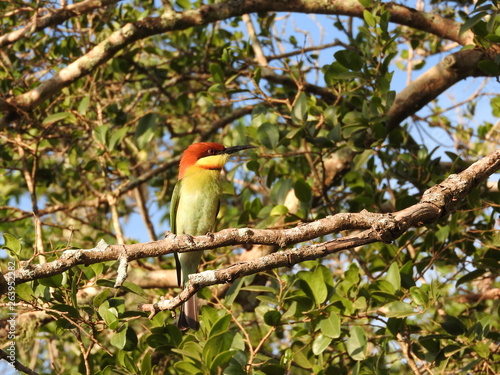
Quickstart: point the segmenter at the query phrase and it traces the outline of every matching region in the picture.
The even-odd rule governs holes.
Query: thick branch
[[[108,245],[101,242],[95,249],[85,250],[73,250],[65,252],[58,260],[43,264],[27,265],[15,271],[14,276],[17,284],[62,273],[75,265],[87,265],[107,261],[117,260],[126,251],[128,261],[180,252],[209,249],[240,244],[252,244],[275,245],[281,248],[344,230],[368,229],[358,235],[338,239],[322,244],[284,251],[265,260],[266,269],[278,267],[295,260],[299,262],[308,258],[311,251],[315,252],[316,259],[330,253],[376,241],[391,242],[412,227],[417,227],[434,222],[454,209],[471,190],[500,168],[500,149],[472,165],[461,173],[451,175],[441,183],[431,188],[425,192],[420,203],[392,214],[378,214],[364,211],[360,213],[342,213],[292,228],[280,230],[262,230],[249,228],[227,229],[214,234],[196,237],[168,235],[164,240],[146,243],[123,245]],[[227,279],[215,279],[219,282],[225,282]],[[305,254],[303,259],[300,255],[301,251]],[[261,269],[259,265],[254,273]],[[276,264],[272,259],[278,259]]]
[[[107,61],[127,46],[136,41],[154,35],[174,30],[183,30],[193,26],[202,25],[249,13],[267,11],[276,11],[346,15],[356,17],[363,17],[364,7],[356,0],[334,0],[326,2],[307,0],[231,0],[203,6],[198,9],[190,10],[180,13],[170,11],[160,18],[156,17],[148,17],[143,20],[124,25],[121,29],[116,31],[86,54],[55,74],[53,78],[46,80],[34,89],[23,94],[9,98],[0,103],[0,111],[28,111],[80,78],[88,74]],[[442,37],[456,41],[461,44],[468,44],[472,39],[472,35],[469,31],[459,38],[458,31],[460,24],[454,21],[434,15],[429,14],[396,4],[387,4],[387,8],[391,15],[391,21],[433,33]]]
[[[453,85],[466,77],[485,75],[477,67],[478,62],[488,58],[485,52],[481,50],[463,50],[447,56],[439,63],[427,71],[414,81],[397,95],[393,104],[387,114],[389,118],[388,127],[389,131],[395,128],[406,118],[412,115]]]

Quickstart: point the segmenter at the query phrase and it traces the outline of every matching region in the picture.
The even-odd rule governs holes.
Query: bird
[[[171,230],[172,234],[195,236],[214,232],[216,219],[220,206],[220,196],[222,191],[220,179],[221,171],[231,154],[256,147],[247,145],[241,146],[226,147],[220,143],[210,142],[201,142],[192,144],[183,152],[179,166],[178,180],[174,188],[171,201],[170,216]],[[187,284],[189,275],[196,273],[203,253],[202,249],[201,251],[174,253],[176,262],[178,286],[183,287]],[[183,331],[188,329],[199,330],[197,296],[193,295],[190,299],[185,302],[181,307],[177,325]]]

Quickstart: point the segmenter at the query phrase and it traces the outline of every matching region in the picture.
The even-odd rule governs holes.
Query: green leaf
[[[232,283],[225,295],[225,297],[224,301],[226,306],[232,306],[233,303],[240,291],[243,284],[245,280],[244,276],[243,278],[238,279]]]
[[[448,333],[455,336],[461,335],[465,333],[466,331],[466,327],[462,322],[462,321],[457,318],[453,316],[447,316],[445,320],[441,323],[441,327]]]
[[[420,305],[427,305],[427,304],[429,300],[427,293],[420,288],[414,286],[410,288],[410,293],[415,304]]]
[[[393,262],[390,266],[384,279],[392,284],[393,288],[394,287],[395,291],[398,291],[401,287],[401,277],[400,273],[399,268],[396,262]]]
[[[212,326],[210,331],[209,336],[214,336],[221,333],[227,332],[230,323],[232,318],[230,314],[226,314],[216,321]]]
[[[126,335],[128,327],[128,323],[124,323],[118,330],[112,334],[110,341],[111,344],[117,348],[121,350],[125,347],[126,339]]]
[[[241,290],[248,291],[264,293],[269,293],[273,294],[277,291],[274,288],[266,286],[256,285],[250,285],[248,286],[242,287]]]
[[[156,128],[157,120],[158,116],[154,113],[148,113],[140,119],[137,127],[135,133],[134,138],[137,145],[140,149],[144,149],[152,140],[155,134],[154,133]]]
[[[31,283],[24,283],[15,286],[15,292],[17,297],[23,300],[28,301],[32,301],[34,298],[34,292],[30,284]]]
[[[360,55],[354,51],[346,50],[340,50],[335,53],[334,56],[337,62],[338,62],[343,66],[348,69],[352,71],[360,71],[362,68],[364,63]]]
[[[297,198],[302,202],[308,203],[311,201],[312,197],[312,191],[311,186],[302,178],[300,178],[295,182],[294,187],[294,191]]]
[[[354,284],[355,284],[359,283],[361,275],[360,274],[360,270],[356,263],[351,263],[348,268],[344,274],[344,278],[348,281]]]
[[[309,288],[311,293],[314,298],[316,305],[318,306],[325,301],[328,295],[328,291],[326,285],[322,272],[318,266],[314,270],[310,271],[300,271],[297,276],[302,280],[304,280]]]
[[[307,96],[305,92],[301,92],[294,105],[292,109],[292,121],[296,124],[300,125],[306,120],[308,115],[307,100]]]
[[[210,71],[212,78],[213,81],[220,84],[224,84],[225,79],[224,77],[224,73],[220,65],[215,63],[211,63],[210,66]]]
[[[472,271],[461,277],[456,281],[455,287],[457,287],[462,284],[469,282],[483,275],[487,271],[484,269],[477,269],[473,271]]]
[[[175,369],[177,374],[182,374],[195,375],[202,374],[202,372],[199,367],[192,363],[192,362],[185,361],[175,362],[174,367]]]
[[[314,340],[312,346],[312,350],[315,355],[320,355],[330,344],[332,340],[332,339],[322,334],[319,334]]]
[[[416,313],[411,305],[407,303],[400,301],[394,301],[388,303],[377,310],[383,314],[387,317],[392,318],[400,318],[409,316],[416,315]]]
[[[21,247],[21,241],[14,236],[8,233],[4,233],[3,236],[4,240],[4,244],[3,247],[7,252],[11,258],[19,259],[20,255]]]
[[[364,9],[363,12],[363,17],[366,23],[371,27],[375,27],[376,25],[376,19],[372,13],[366,9]]]
[[[58,112],[60,113],[55,113],[51,115],[50,115],[44,119],[42,124],[44,125],[48,125],[65,119],[70,117],[74,118],[73,114],[70,112]]]
[[[349,332],[349,336],[345,343],[347,351],[350,357],[355,360],[358,361],[364,360],[366,358],[367,344],[367,339],[364,330],[359,326],[352,326]]]
[[[282,216],[288,214],[288,209],[286,206],[282,205],[275,205],[269,214],[271,216]]]
[[[116,144],[120,144],[123,140],[129,129],[127,127],[123,127],[123,128],[117,130],[112,133],[109,139],[108,145],[107,146],[108,150],[112,150],[115,148]]]
[[[332,339],[340,337],[341,331],[340,317],[337,313],[332,311],[328,317],[320,321],[318,326],[324,336],[328,337]]]
[[[310,357],[308,351],[308,346],[304,346],[303,344],[296,341],[296,342],[292,344],[292,350],[294,354],[294,362],[295,362],[301,367],[306,369],[310,369],[313,367],[313,363],[311,363]]]
[[[149,350],[144,356],[142,360],[141,365],[140,374],[143,375],[149,375],[153,373],[152,370],[151,352]]]
[[[448,345],[442,349],[445,357],[447,358],[450,357],[464,349],[462,346],[454,344],[450,344],[452,345]]]
[[[97,308],[105,301],[107,300],[110,295],[111,294],[110,289],[104,289],[104,290],[95,297],[94,296],[93,302],[93,306]]]
[[[229,350],[225,351],[219,352],[214,359],[210,367],[213,371],[217,371],[224,367],[232,358],[235,352],[234,350]]]
[[[100,305],[98,310],[99,314],[104,320],[106,324],[109,328],[113,330],[117,328],[119,323],[118,317],[118,313],[117,309],[113,307],[109,307],[109,302],[106,301]]]
[[[71,306],[64,304],[57,304],[52,306],[52,309],[63,313],[67,316],[74,319],[80,318],[80,315],[79,310]]]
[[[253,172],[258,173],[260,168],[260,163],[256,160],[250,160],[248,163],[247,161],[246,168],[249,170]]]
[[[368,8],[372,7],[373,5],[373,0],[358,0],[358,1],[363,7]]]
[[[278,204],[283,204],[290,190],[293,186],[293,181],[287,178],[282,177],[284,178],[280,178],[276,183],[275,182],[271,189],[270,196],[273,203]]]
[[[482,18],[486,16],[488,14],[485,12],[480,12],[470,18],[466,21],[464,23],[460,28],[458,36],[460,37],[460,36],[468,30],[475,26],[478,22],[480,22]]]
[[[42,285],[50,287],[57,288],[61,286],[63,281],[63,274],[57,274],[47,278],[39,279],[38,283],[39,282]]]
[[[268,149],[273,149],[279,144],[280,138],[279,132],[277,126],[272,124],[269,122],[265,122],[257,129],[257,136],[259,143]]]
[[[96,127],[93,132],[95,139],[100,143],[105,146],[107,145],[107,140],[109,131],[109,127],[106,125],[102,125],[97,127]]]
[[[485,73],[490,76],[496,76],[500,75],[500,65],[499,65],[493,61],[489,60],[483,60],[479,62],[478,62],[477,66]]]
[[[233,338],[233,333],[226,331],[214,336],[210,337],[205,344],[203,348],[203,359],[209,368],[212,368],[214,361],[219,354],[227,351],[230,349]]]
[[[89,106],[90,100],[90,95],[86,95],[88,96],[83,97],[79,104],[78,108],[78,112],[82,115],[85,115]]]
[[[267,311],[264,315],[264,321],[267,325],[272,326],[277,326],[280,322],[281,318],[281,314],[278,311],[274,310],[269,310],[271,311]]]
[[[133,293],[139,296],[146,296],[146,294],[142,288],[136,284],[133,283],[128,281],[126,281],[122,284],[121,288],[122,290]]]

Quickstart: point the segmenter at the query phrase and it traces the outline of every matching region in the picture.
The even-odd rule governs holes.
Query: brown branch
[[[12,362],[10,360],[9,356],[4,350],[0,350],[0,358],[9,362],[9,364],[12,364],[15,369],[29,375],[38,375],[38,373],[19,362],[17,359]]]
[[[412,356],[411,341],[406,333],[404,337],[399,331],[396,336],[398,342],[400,346],[402,352],[408,363],[408,364],[412,371],[414,375],[421,375],[421,373]]]
[[[121,0],[87,0],[77,3],[68,5],[63,8],[59,9],[39,18],[36,18],[36,21],[32,21],[25,26],[8,33],[0,36],[0,48],[14,43],[22,38],[27,37],[34,32],[42,30],[45,28],[61,24],[73,17],[81,14],[88,13],[94,10],[116,3]]]
[[[19,112],[31,110],[78,79],[88,74],[101,65],[105,63],[124,48],[134,42],[154,35],[176,30],[182,30],[195,26],[203,25],[248,13],[268,11],[284,11],[304,13],[315,13],[344,15],[356,17],[363,17],[364,7],[356,0],[333,0],[327,3],[315,1],[261,0],[231,0],[223,2],[201,6],[200,8],[177,13],[173,11],[166,12],[162,17],[147,17],[142,20],[124,25],[121,29],[117,30],[87,53],[56,73],[53,78],[46,80],[37,87],[23,94],[5,99],[0,102],[0,111],[8,111],[7,119],[11,117],[13,112]],[[436,34],[441,37],[456,41],[460,44],[469,44],[472,40],[472,32],[467,32],[458,38],[459,23],[436,15],[428,14],[397,4],[391,3],[386,6],[391,15],[391,21]]]
[[[168,235],[164,240],[146,243],[123,245],[108,245],[102,241],[95,249],[66,251],[59,259],[43,264],[27,265],[5,276],[10,277],[14,276],[17,284],[62,273],[73,266],[82,264],[87,265],[106,261],[117,260],[125,252],[129,261],[172,253],[210,249],[239,244],[253,244],[274,245],[284,247],[344,230],[366,229],[361,233],[315,245],[277,252],[252,261],[239,263],[225,270],[205,271],[202,280],[189,285],[168,307],[177,306],[201,286],[227,282],[244,275],[283,266],[287,267],[305,260],[321,258],[328,254],[379,241],[390,242],[396,239],[411,227],[417,227],[434,222],[451,212],[466,196],[471,189],[477,186],[489,176],[500,169],[500,149],[475,163],[459,174],[450,175],[446,180],[426,191],[419,203],[398,212],[387,214],[370,213],[365,211],[358,213],[343,213],[291,228],[279,230],[262,230],[249,228],[227,229],[214,234],[196,237]]]
[[[319,96],[328,103],[331,104],[335,103],[338,99],[338,96],[329,89],[316,85],[305,82],[302,85],[302,90],[315,95]],[[269,68],[263,68],[262,71],[261,77],[272,83],[282,84],[283,85],[296,88],[297,87],[297,83],[294,79],[289,76],[282,75],[276,74]]]
[[[456,83],[468,77],[477,76],[483,76],[484,74],[477,66],[478,61],[489,59],[485,51],[475,49],[473,50],[465,50],[454,53],[447,56],[439,63],[427,71],[414,81],[397,95],[393,104],[386,115],[389,117],[388,126],[389,131],[398,126],[404,119],[420,110],[424,106]]]
[[[144,193],[141,186],[134,189],[134,195],[136,203],[143,221],[147,230],[149,236],[152,241],[156,240],[157,238],[154,230],[154,226],[152,222],[147,208],[146,201],[144,197]]]
[[[493,288],[480,293],[470,293],[458,296],[456,299],[457,302],[462,303],[478,303],[487,300],[495,300],[500,299],[500,288]]]

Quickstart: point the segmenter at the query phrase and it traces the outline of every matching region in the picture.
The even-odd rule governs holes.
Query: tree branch
[[[9,112],[28,111],[34,108],[78,79],[88,74],[101,65],[105,63],[120,51],[135,41],[159,34],[175,30],[183,30],[188,28],[250,13],[266,11],[275,11],[345,15],[362,18],[364,7],[356,0],[333,0],[329,2],[321,2],[309,0],[271,0],[230,0],[223,2],[202,6],[198,9],[188,10],[181,13],[170,11],[166,13],[161,17],[148,17],[142,20],[124,25],[121,29],[114,32],[105,40],[97,45],[89,52],[55,74],[54,77],[43,82],[37,87],[23,94],[5,99],[0,102],[0,111]],[[444,38],[456,41],[460,44],[468,44],[473,40],[472,32],[467,32],[458,38],[459,23],[436,15],[427,14],[398,4],[391,3],[386,6],[391,15],[391,21],[433,33]]]
[[[447,56],[440,62],[419,77],[399,93],[397,94],[394,102],[387,114],[389,118],[388,125],[388,130],[390,131],[395,128],[406,118],[415,113],[428,103],[439,96],[443,92],[461,80],[473,76],[481,76],[485,74],[477,67],[477,63],[482,60],[489,58],[484,50],[473,49],[475,50],[465,50],[454,53]]]
[[[332,253],[378,241],[387,242],[393,241],[410,228],[432,223],[451,212],[471,190],[500,168],[500,149],[478,161],[459,174],[453,174],[441,183],[429,189],[424,193],[420,203],[391,214],[380,214],[363,211],[359,213],[343,213],[291,228],[279,230],[262,230],[250,228],[226,229],[214,234],[193,237],[169,234],[164,240],[144,243],[123,245],[108,245],[102,239],[95,249],[66,251],[59,259],[43,264],[25,265],[7,277],[13,277],[18,284],[59,274],[77,265],[87,265],[107,261],[118,260],[125,250],[129,261],[172,253],[211,249],[240,244],[252,244],[277,245],[281,248],[344,230],[366,230],[358,234],[336,239],[320,244],[282,251],[248,262],[239,263],[225,270],[205,271],[205,278],[189,286],[178,298],[186,298],[208,282],[212,284],[224,283],[247,274],[284,266],[289,266],[310,259],[317,259]],[[181,300],[175,300],[174,305],[181,304]]]
[[[70,4],[53,12],[49,12],[49,14],[36,19],[36,21],[31,21],[25,26],[8,33],[0,36],[0,48],[14,43],[20,39],[25,37],[29,37],[33,32],[42,30],[48,27],[58,25],[68,20],[73,17],[84,13],[88,13],[94,10],[101,8],[105,6],[115,4],[121,0],[86,0],[74,4]]]
[[[16,359],[13,363],[14,368],[17,370],[29,375],[38,375],[38,373],[24,365],[17,360]],[[0,350],[0,359],[3,359],[9,362],[9,364],[13,362],[10,362],[9,356],[4,350]]]

